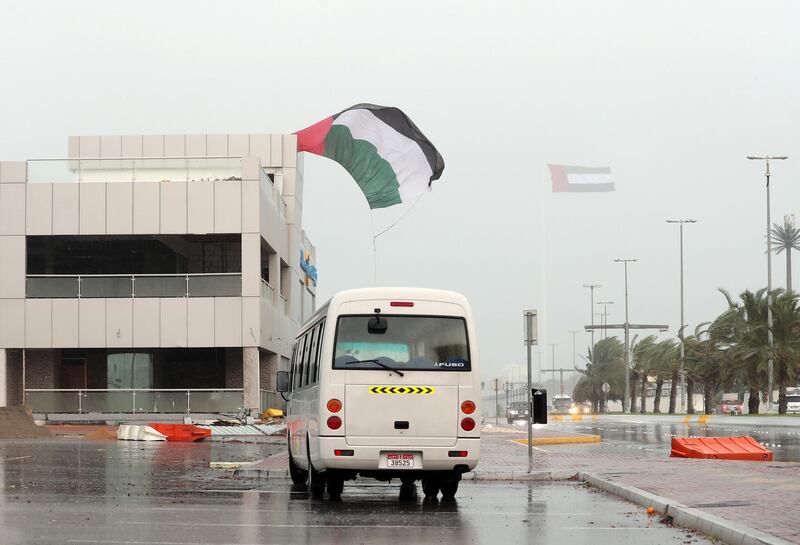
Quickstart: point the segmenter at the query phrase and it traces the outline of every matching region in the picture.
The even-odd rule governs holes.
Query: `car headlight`
[[[578,408],[572,407],[569,409],[569,413],[572,414],[577,414],[578,410],[576,409]]]

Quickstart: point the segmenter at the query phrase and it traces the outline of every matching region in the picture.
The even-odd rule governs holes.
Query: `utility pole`
[[[536,310],[527,310],[524,312],[525,322],[525,343],[527,350],[527,396],[528,416],[527,420],[528,450],[528,473],[532,472],[533,460],[533,447],[532,424],[533,413],[532,394],[532,346],[538,343],[538,323]]]
[[[629,343],[629,334],[630,326],[629,322],[628,291],[628,276],[627,272],[629,263],[638,261],[635,259],[626,259],[616,258],[614,262],[620,262],[624,264],[625,278],[625,312],[624,335],[624,354],[625,376],[625,390],[623,402],[623,412],[627,414],[630,410],[629,404],[630,402],[629,396],[630,392],[630,371],[629,352],[630,348]]]
[[[766,200],[767,218],[766,222],[767,250],[767,314],[768,330],[767,328],[769,350],[768,363],[768,412],[772,410],[773,404],[773,363],[772,352],[773,348],[772,319],[771,305],[772,301],[771,262],[771,252],[772,254],[771,239],[770,194],[770,160],[786,160],[789,156],[770,156],[746,156],[750,160],[761,160],[765,161],[766,167]]]
[[[553,373],[555,369],[555,350],[556,344],[554,343],[548,343],[551,348],[551,362]],[[547,371],[546,369],[545,372]]]
[[[591,325],[594,325],[594,289],[602,287],[600,284],[584,284],[583,287],[590,289],[590,319]],[[591,346],[594,351],[594,332],[592,329],[591,334]]]
[[[680,325],[678,330],[678,334],[680,345],[680,374],[681,412],[686,412],[686,389],[684,363],[685,359],[684,330],[686,326],[684,315],[684,264],[683,241],[683,227],[685,223],[696,223],[695,219],[680,219],[678,220],[666,220],[667,223],[674,224],[679,224],[680,230]]]
[[[571,330],[568,332],[572,334],[573,348],[573,368],[577,367],[576,366],[576,336],[579,331],[577,330]]]

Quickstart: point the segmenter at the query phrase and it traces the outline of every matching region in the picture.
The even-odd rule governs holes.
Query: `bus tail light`
[[[342,404],[340,400],[333,398],[335,399],[330,399],[327,403],[327,407],[328,411],[332,413],[336,413],[340,411],[342,408]]]
[[[342,419],[337,416],[332,416],[327,419],[327,427],[332,430],[337,430],[341,427],[342,423]],[[473,425],[474,427],[474,422]]]
[[[461,420],[461,427],[463,430],[468,432],[473,430],[475,427],[475,421],[471,418],[467,417]]]
[[[475,403],[471,401],[467,400],[469,401],[464,401],[461,405],[461,411],[465,414],[471,414],[475,411],[476,407]]]
[[[354,456],[354,450],[346,449],[335,449],[334,451],[334,455],[337,456]]]
[[[448,456],[451,457],[464,458],[468,456],[468,451],[462,451],[448,451]]]
[[[414,302],[410,301],[394,301],[390,302],[390,307],[412,307],[414,306]]]

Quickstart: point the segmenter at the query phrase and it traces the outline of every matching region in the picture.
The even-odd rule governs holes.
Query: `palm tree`
[[[680,363],[678,347],[674,340],[666,338],[653,347],[653,362],[651,370],[655,377],[656,383],[654,402],[653,413],[660,413],[660,404],[663,385],[666,379],[672,377],[676,368],[678,368]],[[672,389],[676,389],[676,383],[672,382]]]
[[[720,289],[730,307],[715,320],[717,333],[722,343],[728,347],[726,354],[727,363],[733,373],[739,376],[749,391],[748,413],[759,414],[759,394],[766,381],[767,362],[769,358],[767,332],[767,305],[766,288],[753,292],[747,290],[741,293],[737,302],[727,291]]]
[[[606,412],[605,401],[606,395],[602,391],[602,384],[607,383],[611,386],[608,395],[608,399],[621,399],[624,395],[624,362],[623,355],[624,351],[622,343],[614,336],[597,342],[594,346],[590,348],[585,369],[575,369],[583,375],[576,385],[573,391],[573,398],[577,401],[590,401],[599,412]]]
[[[648,376],[653,365],[653,348],[656,344],[656,336],[650,335],[637,342],[636,336],[631,344],[632,371],[641,379],[641,389],[640,391],[641,403],[640,411],[643,415],[646,411],[646,400]],[[635,395],[632,391],[631,413],[635,412]],[[634,380],[632,384],[636,383]]]
[[[780,414],[786,414],[787,408],[786,388],[791,379],[796,376],[796,372],[800,358],[800,308],[798,308],[798,296],[792,292],[781,292],[776,289],[778,293],[772,304],[773,320],[772,330],[774,343],[773,348],[773,356],[775,363],[775,379],[779,387],[778,406]]]
[[[786,291],[792,292],[791,271],[791,250],[800,250],[800,229],[795,228],[793,222],[793,216],[787,215],[784,219],[784,225],[774,224],[771,233],[772,242],[775,244],[774,251],[778,254],[786,250]]]
[[[718,389],[725,380],[727,370],[724,364],[726,352],[721,342],[720,332],[718,328],[719,323],[715,320],[710,325],[706,323],[698,325],[695,330],[695,334],[685,340],[685,363],[689,368],[695,379],[702,381],[704,397],[704,412],[710,415],[713,407],[713,399]],[[702,330],[704,325],[708,325],[708,329]]]

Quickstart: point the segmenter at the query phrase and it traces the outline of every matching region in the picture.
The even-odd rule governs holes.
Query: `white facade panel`
[[[79,228],[80,234],[105,234],[106,224],[106,183],[79,183]]]
[[[242,245],[242,296],[256,296],[260,295],[261,285],[260,257],[261,243],[261,238],[259,234],[255,233],[246,233],[241,235]]]
[[[191,347],[203,347],[214,346],[214,324],[215,306],[213,297],[187,298],[188,318],[188,345]]]
[[[214,216],[214,182],[196,181],[187,184],[188,190],[188,223],[187,227],[188,233],[197,234],[206,234],[214,232],[215,217]]]
[[[24,298],[26,293],[25,287],[26,261],[25,236],[0,236],[0,298]]]
[[[81,158],[97,158],[101,157],[101,153],[100,136],[80,136],[79,149]]]
[[[260,203],[259,186],[260,182],[254,181],[243,181],[241,184],[242,191],[241,202],[242,217],[241,226],[243,233],[259,233],[259,207]]]
[[[228,156],[228,137],[224,134],[209,134],[206,138],[206,155],[210,157],[224,157]]]
[[[79,346],[79,299],[52,299],[52,344],[54,348],[70,348]]]
[[[133,347],[141,348],[148,347],[156,347],[160,346],[160,300],[157,298],[133,298]]]
[[[2,161],[0,164],[0,183],[22,183],[26,182],[27,176],[27,162],[23,161]]]
[[[271,145],[270,162],[268,166],[277,167],[282,167],[282,154],[283,146],[282,135],[278,134],[271,134],[270,137],[271,141]]]
[[[138,158],[143,157],[143,137],[140,135],[126,135],[122,136],[121,145],[121,157],[128,158]]]
[[[27,299],[25,313],[25,330],[26,328],[25,342],[26,348],[52,348],[52,307],[50,299]]]
[[[105,158],[120,158],[122,155],[122,150],[121,146],[122,140],[121,136],[115,135],[105,135],[100,137],[100,157]]]
[[[133,230],[133,183],[127,182],[119,182],[106,184],[106,199],[107,203],[106,212],[106,234],[131,234]]]
[[[129,298],[110,298],[106,300],[106,346],[122,348],[133,346],[133,299]]]
[[[25,211],[26,207],[26,184],[18,183],[8,183],[6,184],[0,184],[0,235],[24,235],[26,227]]]
[[[5,348],[24,348],[25,330],[26,322],[24,318],[25,314],[25,299],[20,298],[18,299],[0,299],[0,347]]]
[[[52,235],[52,229],[53,211],[52,190],[54,184],[40,183],[42,184],[27,184],[25,217],[26,227],[26,233],[29,235]]]
[[[163,140],[164,152],[164,157],[184,157],[186,154],[185,139],[185,135],[165,135]]]
[[[206,157],[206,135],[186,135],[186,157]]]
[[[282,166],[285,168],[296,168],[297,146],[297,136],[292,134],[287,135],[282,135]]]
[[[242,217],[241,208],[242,204],[241,191],[241,186],[242,182],[223,182],[214,182],[214,232],[219,233],[238,233],[242,231]]]
[[[185,234],[187,231],[187,182],[164,182],[160,184],[161,193],[160,202],[160,232],[163,234]]]
[[[79,229],[79,184],[55,183],[52,186],[53,200],[53,225],[52,227],[54,235],[73,235],[78,233]]]
[[[250,149],[249,156],[259,158],[261,166],[268,166],[271,164],[270,155],[270,151],[271,139],[269,134],[250,134]]]
[[[160,301],[160,345],[165,348],[170,347],[187,347],[187,303],[186,298],[162,298]]]
[[[160,182],[137,182],[133,184],[133,234],[158,234],[160,230]]]
[[[79,345],[83,348],[100,348],[105,347],[106,337],[105,317],[106,309],[106,301],[102,298],[83,298],[79,300]]]
[[[230,134],[228,137],[228,156],[233,157],[243,157],[249,155],[249,134]]]
[[[142,156],[146,158],[160,158],[164,156],[164,137],[161,135],[144,135],[142,138]]]
[[[242,345],[255,347],[259,346],[261,337],[260,308],[261,301],[260,297],[242,297]]]
[[[242,298],[238,297],[217,297],[215,300],[215,310],[214,314],[215,322],[215,336],[214,341],[216,347],[231,347],[242,346]]]

